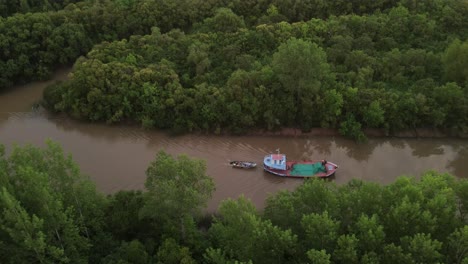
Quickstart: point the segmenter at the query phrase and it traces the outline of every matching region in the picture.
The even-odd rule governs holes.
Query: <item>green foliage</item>
[[[45,240],[45,236],[42,231],[44,224],[43,220],[34,215],[31,218],[26,211],[15,198],[11,196],[5,188],[3,188],[0,198],[0,200],[3,211],[1,224],[2,236],[6,240],[5,236],[9,236],[11,243],[3,249],[2,255],[4,260],[11,262],[29,259],[44,262],[45,260],[52,261],[64,261],[64,251],[52,245],[48,245]],[[5,253],[8,252],[9,256]],[[50,254],[49,258],[46,257]]]
[[[462,88],[455,83],[448,83],[443,86],[437,87],[433,90],[434,98],[434,102],[437,108],[433,109],[433,113],[439,118],[437,125],[441,126],[450,127],[464,127],[466,122],[465,121],[467,118],[465,114],[467,112],[466,97],[463,95],[467,93],[462,90]]]
[[[331,263],[329,254],[327,254],[325,250],[318,250],[312,249],[307,252],[308,259],[312,262],[310,263],[321,264],[329,264]]]
[[[43,106],[47,109],[53,112],[55,112],[59,109],[57,105],[61,102],[62,98],[61,98],[63,93],[62,88],[63,90],[65,86],[61,86],[59,82],[55,84],[51,85],[46,88],[43,93]]]
[[[448,256],[449,262],[454,263],[461,263],[467,259],[468,257],[468,226],[466,225],[462,228],[458,229],[451,234],[448,241]]]
[[[370,217],[363,215],[359,218],[356,224],[355,230],[357,238],[360,242],[360,248],[361,252],[376,252],[380,251],[385,241],[385,235],[383,226],[378,223],[377,217],[376,213]]]
[[[321,119],[321,126],[324,127],[336,127],[336,126],[341,115],[344,102],[342,94],[334,89],[325,91],[324,97],[322,101],[323,106],[322,107],[321,116],[320,121]]]
[[[468,40],[461,42],[458,38],[450,44],[443,55],[442,61],[444,66],[444,70],[446,78],[450,81],[454,81],[463,86],[468,86]]]
[[[219,209],[220,218],[215,220],[209,231],[212,238],[216,246],[226,252],[230,258],[238,259],[242,261],[247,261],[251,260],[255,263],[286,263],[294,256],[297,246],[297,236],[293,234],[290,230],[283,231],[279,227],[275,226],[269,221],[264,221],[255,214],[255,209],[251,202],[242,197],[237,201],[228,200],[222,203]]]
[[[148,191],[145,193],[144,204],[139,213],[142,219],[157,219],[162,222],[162,226],[167,233],[173,232],[173,237],[185,242],[193,237],[193,222],[192,217],[199,215],[211,196],[215,187],[212,179],[205,174],[206,168],[205,162],[200,160],[193,160],[184,155],[180,155],[176,160],[162,150],[157,155],[146,171],[147,177],[145,186]]]
[[[6,17],[11,15],[15,13],[40,12],[51,11],[59,10],[70,4],[79,2],[81,0],[44,0],[40,1],[34,0],[26,0],[14,1],[2,0],[0,3],[0,17]]]
[[[351,180],[345,188],[340,189],[338,197],[338,203],[341,205],[339,210],[340,214],[344,216],[341,219],[342,226],[348,231],[363,215],[372,216],[375,214],[378,216],[382,214],[383,209],[380,205],[384,199],[382,195],[383,190],[380,185],[367,183],[357,180]]]
[[[61,148],[56,143],[48,142],[46,148],[42,150],[31,146],[15,147],[7,160],[6,173],[1,175],[1,182],[7,183],[3,186],[0,207],[3,215],[0,227],[1,239],[12,247],[12,252],[7,248],[2,248],[0,255],[4,256],[7,263],[15,260],[64,263],[72,260],[77,263],[86,263],[87,261],[92,239],[92,235],[102,230],[102,215],[101,210],[104,200],[96,191],[94,187],[80,172],[76,164],[69,157],[65,157]]]
[[[142,191],[120,191],[110,196],[109,195],[106,210],[106,228],[113,233],[114,236],[120,240],[131,241],[129,240],[136,238],[141,239],[144,237],[137,237],[141,234],[144,234],[146,229],[148,228],[149,223],[140,220],[136,217],[144,204],[144,196]]]
[[[348,136],[354,139],[359,142],[363,142],[366,141],[366,137],[361,128],[362,126],[356,119],[353,114],[348,115],[348,116],[345,121],[341,123],[339,131],[341,135]]]
[[[335,260],[339,263],[358,263],[358,253],[357,248],[359,241],[355,236],[354,234],[352,235],[341,235],[337,240],[337,246],[335,250],[333,256]]]
[[[403,250],[400,245],[396,246],[394,243],[386,245],[383,249],[382,259],[382,263],[389,263],[387,264],[394,263],[414,263],[412,259],[411,254],[403,251]]]
[[[184,0],[170,1],[164,0],[160,1],[152,0],[139,1],[127,0],[114,1],[110,0],[96,1],[83,1],[71,0],[51,1],[47,0],[41,1],[28,0],[16,1],[0,0],[0,16],[7,16],[0,18],[0,30],[2,37],[0,41],[0,69],[3,73],[0,78],[0,89],[25,81],[47,79],[52,71],[60,65],[69,64],[90,50],[93,45],[106,41],[112,41],[129,37],[134,34],[148,34],[155,25],[166,31],[175,28],[185,28],[206,18],[222,4],[216,1],[209,7],[199,5],[198,1],[188,1]],[[17,12],[26,13],[10,15]]]
[[[216,11],[214,16],[210,18],[206,18],[203,22],[199,27],[200,27],[199,31],[202,32],[219,32],[217,31],[231,33],[236,31],[242,28],[245,28],[245,23],[242,17],[235,14],[231,9],[227,8],[221,8]]]
[[[309,250],[318,261],[327,261],[327,253],[330,257],[336,263],[393,263],[397,262],[408,263],[435,263],[441,260],[449,250],[460,263],[464,259],[468,248],[464,247],[464,229],[457,229],[466,225],[466,219],[461,220],[456,211],[457,204],[461,206],[465,199],[459,188],[460,197],[455,194],[458,187],[464,189],[464,180],[454,181],[453,177],[433,172],[427,172],[419,182],[409,178],[400,178],[394,183],[388,186],[380,186],[376,184],[353,181],[336,190],[333,196],[319,194],[326,205],[316,213],[309,213],[319,200],[311,198],[310,193],[319,192],[320,181],[307,181],[293,193],[281,192],[268,200],[264,216],[283,228],[291,228],[298,236],[300,244],[305,246],[305,251]],[[295,215],[302,215],[302,227],[295,226]],[[299,206],[299,200],[308,206]],[[317,186],[316,190],[312,192],[312,186]],[[451,245],[445,248],[441,243]],[[459,197],[458,203],[454,197]]]
[[[186,247],[182,247],[173,239],[166,239],[158,250],[156,258],[159,264],[179,264],[177,263],[184,264],[193,264],[197,262],[191,257],[190,250]]]
[[[367,108],[365,111],[364,116],[364,120],[369,127],[377,127],[382,124],[384,123],[385,113],[383,109],[381,107],[379,102],[377,101],[373,101]]]
[[[290,95],[293,99],[293,106],[285,111],[291,111],[297,118],[296,122],[301,124],[306,130],[314,126],[314,116],[310,114],[314,111],[314,105],[318,93],[323,89],[327,88],[327,85],[333,78],[329,70],[329,66],[326,60],[326,53],[318,46],[314,43],[294,38],[292,38],[285,43],[280,45],[277,52],[273,54],[272,63],[272,68],[280,83],[283,87],[285,93]]]
[[[321,214],[316,214],[304,215],[301,222],[305,233],[305,237],[306,241],[309,241],[308,248],[317,249],[324,249],[329,252],[332,252],[336,246],[335,244],[338,237],[338,234],[340,223],[330,218],[327,211],[325,211]]]
[[[439,252],[441,248],[442,243],[436,240],[432,240],[430,235],[424,234],[416,234],[413,238],[403,237],[402,240],[402,244],[407,247],[407,251],[411,254],[413,259],[415,263],[440,263],[441,258],[442,256]]]
[[[259,220],[256,210],[252,203],[241,196],[237,201],[228,200],[223,202],[220,206],[218,210],[222,217],[219,219],[215,219],[215,223],[211,226],[210,231],[213,240],[218,242],[220,246],[219,248],[228,254],[229,258],[234,258],[243,261],[247,261],[252,259],[253,251],[252,245],[246,243],[252,239],[252,235]],[[250,247],[245,246],[250,245]]]
[[[301,100],[301,95],[306,95],[308,92],[315,93],[321,89],[322,81],[329,77],[329,67],[326,61],[326,54],[320,47],[313,43],[299,39],[293,38],[279,46],[277,52],[273,54],[272,67],[280,82],[284,86],[285,90],[295,92],[299,98],[296,99]]]
[[[332,184],[328,184],[323,181],[312,179],[314,180],[307,181],[294,192],[281,191],[274,196],[268,198],[266,207],[264,210],[264,216],[272,221],[276,225],[284,229],[292,229],[294,233],[304,235],[302,222],[304,215],[312,214],[321,214],[325,211],[327,211],[327,216],[334,217],[338,214],[339,211],[337,195],[337,187]],[[330,223],[330,231],[332,231],[333,223]]]
[[[226,253],[219,249],[209,248],[208,248],[203,256],[206,263],[211,264],[253,264],[251,260],[247,262],[240,262],[236,260],[228,259],[226,255]]]
[[[143,244],[137,240],[134,240],[130,242],[122,242],[121,246],[117,250],[111,254],[102,259],[102,263],[108,264],[115,263],[124,264],[128,263],[143,264],[148,263],[150,259]]]
[[[402,130],[423,127],[434,127],[456,132],[468,130],[468,111],[463,50],[466,37],[468,25],[462,14],[467,8],[457,0],[433,1],[426,5],[411,1],[306,1],[285,2],[279,1],[229,1],[146,0],[142,1],[112,1],[88,2],[71,5],[64,10],[48,14],[40,13],[12,16],[1,21],[7,37],[0,45],[5,50],[0,61],[0,69],[4,74],[0,80],[0,86],[10,86],[12,81],[40,76],[46,77],[57,63],[68,63],[89,50],[93,44],[98,43],[87,55],[76,62],[71,80],[48,89],[44,93],[45,105],[52,110],[65,112],[76,118],[111,123],[132,120],[141,123],[143,127],[168,129],[176,133],[199,131],[242,133],[259,128],[274,129],[292,127],[307,131],[315,127],[339,128],[342,134],[362,141],[365,128],[382,128],[389,134]],[[28,31],[33,24],[38,30]]]

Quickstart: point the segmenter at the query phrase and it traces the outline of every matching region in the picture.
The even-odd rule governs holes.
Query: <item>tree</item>
[[[383,247],[382,252],[383,250],[382,257],[382,264],[391,264],[395,263],[410,264],[414,263],[413,261],[410,253],[404,252],[400,245],[396,245],[392,243],[393,244],[388,244]]]
[[[382,196],[383,188],[377,184],[374,184],[353,179],[344,186],[341,187],[338,194],[338,204],[341,211],[335,215],[341,216],[338,218],[341,222],[341,226],[348,232],[357,233],[356,225],[363,215],[370,216],[374,215],[381,216],[383,211],[382,204],[383,200]]]
[[[240,262],[236,260],[229,259],[226,255],[227,254],[220,249],[209,248],[205,250],[207,251],[203,254],[203,257],[207,264],[252,264],[254,263],[250,260],[246,262]]]
[[[465,179],[461,179],[455,187],[455,191],[458,199],[456,204],[457,210],[457,214],[460,220],[466,222],[468,219],[468,181]]]
[[[15,198],[10,195],[4,187],[0,195],[0,205],[3,210],[0,220],[0,237],[3,242],[7,242],[0,251],[0,255],[3,260],[11,263],[25,261],[29,260],[33,262],[44,263],[51,261],[56,261],[61,262],[65,260],[64,252],[60,248],[50,245],[46,241],[46,236],[43,231],[44,225],[44,220],[34,215],[31,217]]]
[[[370,217],[362,214],[356,224],[355,233],[360,242],[359,245],[361,252],[380,252],[385,241],[384,227],[378,223],[378,219],[376,213]]]
[[[326,55],[322,48],[313,43],[301,39],[291,38],[285,43],[281,44],[278,48],[277,52],[273,54],[271,65],[274,72],[277,76],[285,91],[293,96],[296,105],[294,109],[290,109],[286,110],[297,113],[296,120],[297,124],[301,124],[306,127],[311,127],[313,119],[311,117],[314,110],[310,102],[313,102],[319,91],[329,86],[333,78],[330,72],[330,68],[327,62]]]
[[[322,102],[323,101],[320,113],[321,118],[321,127],[336,127],[338,120],[342,113],[343,102],[343,98],[342,94],[334,89],[325,91]]]
[[[414,235],[419,232],[425,232],[429,233],[433,232],[436,224],[436,220],[429,210],[424,210],[421,207],[421,203],[417,201],[412,201],[408,196],[404,196],[401,202],[397,201],[393,204],[392,208],[388,211],[385,219],[386,223],[386,234],[389,238],[390,241],[395,242],[405,235]]]
[[[93,235],[102,232],[102,210],[103,202],[102,197],[96,191],[93,184],[81,174],[77,166],[72,160],[70,156],[64,157],[63,150],[56,144],[49,141],[45,149],[40,149],[29,145],[22,148],[16,146],[7,160],[0,161],[0,165],[7,162],[6,173],[0,173],[0,182],[5,183],[0,204],[0,210],[4,215],[0,224],[0,237],[14,248],[21,248],[25,251],[11,250],[7,256],[3,251],[0,255],[6,255],[5,261],[9,262],[19,258],[27,259],[33,262],[51,262],[63,263],[72,260],[77,263],[87,263]],[[35,252],[30,255],[26,252]]]
[[[363,115],[364,115],[364,120],[369,127],[378,127],[382,124],[384,123],[385,113],[385,112],[380,105],[381,104],[377,101],[373,101],[366,109]]]
[[[148,221],[143,221],[135,217],[144,205],[144,194],[140,191],[120,191],[110,196],[109,195],[106,210],[106,228],[111,231],[114,236],[119,239],[129,241],[133,239],[138,238],[147,232],[149,225]]]
[[[304,215],[301,222],[305,232],[305,242],[308,248],[320,250],[324,249],[325,251],[329,252],[333,252],[336,244],[336,241],[339,235],[339,230],[340,222],[333,219],[329,216],[327,210],[321,214],[314,214]]]
[[[242,261],[247,261],[251,260],[255,263],[286,263],[294,257],[297,247],[297,236],[293,234],[290,230],[283,230],[274,225],[268,220],[263,220],[258,216],[255,208],[250,201],[246,200],[243,196],[236,201],[230,200],[225,201],[221,204],[219,209],[220,217],[216,218],[209,231],[211,237],[216,246],[229,254],[228,257]]]
[[[455,39],[447,48],[444,53],[442,59],[443,64],[446,78],[450,81],[455,81],[461,86],[466,86],[468,81],[468,40],[462,42],[458,39]]]
[[[211,238],[215,244],[219,245],[218,248],[227,253],[229,258],[233,258],[242,261],[247,261],[252,260],[253,250],[253,244],[245,242],[254,240],[252,236],[259,220],[257,211],[251,202],[242,196],[236,201],[230,199],[223,201],[219,207],[218,211],[222,218],[215,218],[214,222],[210,228],[209,232]]]
[[[333,256],[335,260],[339,263],[358,263],[359,257],[357,249],[359,241],[355,236],[356,235],[343,235],[338,238],[337,243],[337,247],[334,252]]]
[[[240,29],[241,28],[245,28],[245,23],[242,17],[235,14],[231,9],[227,8],[219,8],[213,17],[205,19],[200,27],[202,31],[207,32],[214,31],[218,31],[232,33]]]
[[[354,115],[355,114],[348,114],[346,119],[345,121],[341,123],[339,130],[340,134],[346,136],[350,137],[354,139],[359,142],[365,142],[367,139],[361,128],[362,127],[361,123],[357,121]]]
[[[448,237],[451,233],[461,225],[461,223],[457,217],[456,208],[456,201],[460,198],[457,198],[455,190],[456,186],[462,182],[454,181],[453,177],[447,174],[438,173],[434,171],[428,171],[422,175],[419,186],[423,193],[425,198],[424,205],[425,210],[429,210],[437,221],[434,232],[432,234],[432,238],[442,241]]]
[[[166,239],[160,247],[159,247],[156,258],[158,260],[157,264],[195,264],[196,262],[192,257],[189,248],[185,247],[181,247],[174,239]]]
[[[436,240],[432,240],[430,235],[418,233],[412,237],[406,237],[402,238],[402,244],[406,247],[408,252],[411,254],[413,259],[416,264],[423,264],[440,263],[442,256],[439,251],[441,251],[442,243]]]
[[[313,214],[321,214],[325,211],[327,211],[327,216],[334,217],[339,215],[338,191],[336,185],[328,183],[319,179],[312,179],[306,181],[303,185],[299,186],[294,192],[284,191],[280,192],[274,196],[269,197],[264,212],[264,217],[272,221],[273,224],[285,229],[292,229],[294,233],[304,236],[303,228],[301,224],[301,221],[305,215]]]
[[[327,254],[325,250],[320,250],[312,249],[307,252],[307,256],[311,263],[316,264],[329,264],[331,263],[330,258],[330,254]]]
[[[206,166],[204,161],[192,159],[184,155],[179,155],[176,160],[162,150],[151,163],[146,172],[147,178],[145,184],[147,191],[145,194],[144,205],[140,212],[140,217],[151,219],[159,219],[163,221],[164,228],[167,230],[173,230],[179,241],[185,241],[188,237],[186,228],[194,216],[201,213],[201,209],[205,207],[214,189],[213,179],[206,175]]]
[[[434,107],[433,111],[433,115],[440,116],[440,122],[435,124],[445,127],[461,127],[465,126],[468,122],[468,116],[467,97],[464,95],[466,94],[460,86],[455,83],[446,83],[445,85],[441,86],[435,88],[433,92],[433,98],[436,103],[436,107]]]
[[[209,58],[209,46],[205,44],[198,42],[194,42],[189,48],[189,54],[187,58],[187,61],[195,65],[195,71],[197,76],[202,75],[209,69],[211,62]]]
[[[112,264],[116,263],[121,264],[145,264],[149,263],[150,258],[144,246],[140,241],[136,240],[132,240],[131,242],[122,242],[121,246],[114,252],[101,260],[102,264]]]
[[[458,229],[449,236],[448,244],[448,248],[447,256],[450,261],[450,263],[454,263],[459,264],[464,262],[468,257],[468,226],[465,225],[463,228]]]

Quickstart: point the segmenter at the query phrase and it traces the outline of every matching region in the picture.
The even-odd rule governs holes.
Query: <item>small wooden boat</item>
[[[234,168],[238,168],[251,169],[256,167],[258,165],[254,162],[244,161],[231,161],[229,164]]]
[[[323,160],[315,160],[293,161],[286,161],[286,155],[277,153],[279,154],[271,154],[264,157],[264,165],[263,163],[264,170],[275,175],[286,177],[306,178],[319,177],[323,178],[328,177],[334,175],[338,167],[339,166],[329,161]]]

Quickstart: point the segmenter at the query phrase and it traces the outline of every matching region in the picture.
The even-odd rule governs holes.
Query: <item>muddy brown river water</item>
[[[252,200],[260,209],[268,195],[283,189],[292,190],[303,182],[299,179],[285,179],[265,173],[261,167],[263,156],[279,148],[292,159],[320,159],[325,158],[336,163],[340,166],[336,175],[332,180],[340,184],[355,178],[387,184],[393,182],[398,175],[410,175],[417,176],[430,169],[451,173],[460,178],[468,178],[468,139],[418,139],[372,138],[365,144],[357,144],[350,140],[339,137],[315,137],[311,136],[295,137],[263,136],[208,136],[198,135],[170,136],[160,131],[148,131],[138,127],[120,126],[110,126],[78,122],[67,118],[51,115],[44,111],[32,111],[32,104],[41,98],[43,89],[52,82],[36,82],[0,92],[0,144],[5,144],[8,150],[16,143],[21,145],[29,143],[43,147],[47,138],[60,142],[66,153],[71,153],[83,172],[95,182],[99,190],[109,193],[124,189],[143,189],[146,168],[157,152],[162,149],[173,155],[183,154],[206,160],[208,174],[215,179],[216,190],[208,206],[208,210],[214,210],[225,198],[236,198],[242,194]],[[234,169],[228,166],[228,161],[238,159],[256,161],[260,166],[253,170]],[[65,79],[70,70],[61,70],[54,76],[54,80]]]

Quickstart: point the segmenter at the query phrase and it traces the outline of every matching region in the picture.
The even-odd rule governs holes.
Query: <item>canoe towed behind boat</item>
[[[258,165],[254,162],[244,161],[231,161],[229,164],[234,168],[240,168],[251,169],[256,167]]]

